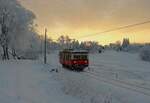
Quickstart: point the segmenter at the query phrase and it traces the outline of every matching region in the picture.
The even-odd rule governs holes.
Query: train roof
[[[61,51],[61,52],[65,52],[78,53],[88,53],[88,51],[86,50],[78,50],[70,49],[66,49]]]

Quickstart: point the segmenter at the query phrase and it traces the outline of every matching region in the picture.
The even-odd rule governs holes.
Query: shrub
[[[140,58],[145,61],[150,61],[150,46],[145,46],[141,49],[140,54]]]
[[[21,54],[23,55],[20,55],[18,59],[22,59],[31,60],[36,60],[40,57],[39,56],[37,52],[32,52],[28,51],[24,53]]]

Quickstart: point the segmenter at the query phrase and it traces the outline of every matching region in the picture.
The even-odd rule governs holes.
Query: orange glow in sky
[[[79,40],[82,41],[88,40],[97,41],[101,44],[108,44],[112,42],[120,41],[124,38],[129,38],[132,43],[135,43],[140,42],[138,43],[150,42],[150,24],[146,24],[139,26],[117,31],[110,32],[108,33],[91,36],[88,36],[84,38],[80,38],[83,36],[90,35],[107,30],[114,28],[118,28],[119,27],[146,21],[150,19],[150,15],[149,11],[150,9],[150,5],[149,7],[150,1],[148,0],[43,0],[18,0],[21,1],[22,5],[31,10],[36,15],[36,19],[35,21],[38,25],[37,29],[39,34],[44,34],[44,30],[45,26],[48,30],[48,34],[50,38],[56,39],[60,36],[63,35],[67,35],[71,37]]]

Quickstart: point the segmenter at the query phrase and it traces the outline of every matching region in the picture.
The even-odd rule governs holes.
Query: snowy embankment
[[[51,64],[55,66],[59,69],[59,73],[54,76],[63,86],[63,91],[67,94],[77,97],[84,103],[150,103],[150,87],[149,83],[150,79],[150,63],[148,62],[141,61],[138,55],[139,54],[134,54],[122,52],[108,51],[104,52],[106,53],[98,54],[90,54],[90,70],[85,70],[85,72],[80,72],[80,73],[67,70],[61,67],[58,62],[57,55],[53,54],[49,56],[53,59],[50,59]],[[87,75],[86,71],[96,74],[97,75]],[[56,59],[55,61],[54,59],[55,57]]]
[[[90,60],[90,70],[87,69],[83,72],[75,72],[62,68],[58,61],[58,55],[59,54],[55,53],[48,55],[48,65],[44,65],[39,61],[10,61],[0,62],[0,102],[3,103],[82,103],[140,103],[150,103],[150,94],[149,96],[150,90],[150,63],[148,62],[141,61],[138,54],[125,53],[123,52],[106,51],[105,53],[99,54],[90,54],[89,58]],[[58,73],[50,72],[51,70],[58,68]],[[87,75],[88,71],[90,74]]]
[[[0,65],[0,103],[80,103],[80,101],[68,95],[66,95],[62,92],[60,83],[53,79],[51,73],[47,72],[47,69],[53,69],[49,66],[46,66],[36,61],[8,61],[2,62],[1,60]]]
[[[100,74],[105,77],[110,78],[112,78],[126,81],[130,82],[135,82],[146,86],[147,84],[149,88],[150,86],[150,64],[149,62],[145,62],[141,60],[138,54],[127,53],[123,52],[117,52],[111,51],[113,52],[107,52],[103,54],[99,55],[100,54],[91,55],[90,57],[91,62],[90,66],[92,70]]]

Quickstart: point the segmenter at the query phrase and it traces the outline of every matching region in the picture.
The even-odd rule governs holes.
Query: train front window
[[[83,60],[81,59],[86,60],[88,59],[87,56],[88,55],[74,55],[74,59],[77,60]]]

